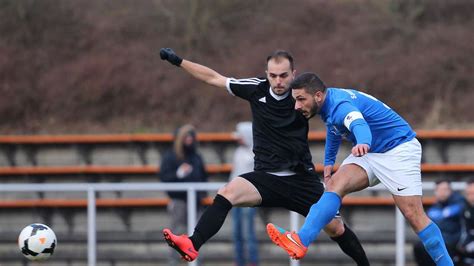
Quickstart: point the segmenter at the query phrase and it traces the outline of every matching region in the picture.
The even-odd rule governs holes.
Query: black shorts
[[[294,211],[304,216],[308,214],[310,207],[319,200],[324,191],[323,185],[319,178],[316,174],[312,175],[308,173],[291,175],[292,176],[279,176],[270,174],[263,172],[249,172],[240,176],[251,182],[256,187],[262,198],[261,204],[254,207],[282,207],[292,211]]]

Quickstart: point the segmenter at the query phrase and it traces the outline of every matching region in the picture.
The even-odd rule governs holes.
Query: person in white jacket
[[[258,245],[254,224],[256,209],[251,207],[232,208],[233,230],[233,236],[235,252],[235,266],[258,265]],[[245,173],[253,171],[254,165],[252,126],[252,122],[239,122],[236,127],[235,137],[237,137],[239,144],[234,153],[233,158],[233,169],[230,175],[230,180]]]

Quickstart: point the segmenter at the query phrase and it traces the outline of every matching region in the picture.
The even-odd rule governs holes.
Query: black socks
[[[219,231],[222,226],[229,211],[232,207],[232,203],[218,193],[214,199],[213,204],[207,207],[203,213],[196,226],[193,235],[189,238],[192,242],[195,249],[199,250],[202,245]]]
[[[358,266],[366,266],[370,265],[368,259],[362,246],[361,245],[359,240],[352,230],[344,224],[345,229],[344,233],[340,236],[336,237],[331,237],[332,240],[338,243],[343,252],[349,256],[356,262]]]
[[[229,211],[231,210],[232,206],[231,202],[221,195],[217,194],[212,205],[208,206],[199,220],[190,239],[192,242],[195,249],[199,250],[202,245],[219,231],[222,226]],[[359,240],[356,235],[352,232],[350,228],[345,225],[345,232],[340,236],[330,238],[334,241],[337,242],[341,249],[356,262],[358,266],[366,266],[370,265],[364,250],[361,245]]]

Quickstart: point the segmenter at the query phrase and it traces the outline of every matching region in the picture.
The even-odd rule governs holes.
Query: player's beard
[[[309,112],[309,118],[307,119],[310,119],[315,116],[315,115],[319,113],[319,108],[316,102],[316,101],[313,100],[313,104]]]

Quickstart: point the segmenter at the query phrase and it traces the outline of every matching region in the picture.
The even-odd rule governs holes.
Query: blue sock
[[[341,202],[341,198],[336,193],[332,192],[325,192],[321,197],[318,202],[312,205],[304,223],[298,234],[303,244],[308,247],[311,242],[315,240],[322,228],[326,226],[335,216],[340,208]]]
[[[431,222],[430,224],[419,232],[418,235],[422,242],[425,248],[433,260],[437,265],[445,266],[454,265],[452,260],[446,248],[441,232],[439,228],[435,223]]]

